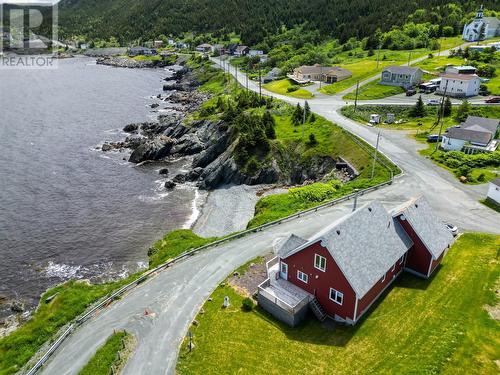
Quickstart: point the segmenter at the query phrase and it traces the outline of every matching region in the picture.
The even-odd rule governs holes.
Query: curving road
[[[77,374],[97,349],[115,329],[126,329],[135,334],[138,341],[137,348],[124,369],[124,374],[137,375],[174,374],[178,350],[191,322],[199,309],[217,285],[234,269],[257,256],[272,251],[274,242],[292,232],[305,237],[311,236],[322,227],[352,211],[352,201],[319,211],[211,249],[185,260],[158,274],[130,292],[120,300],[94,316],[67,339],[43,369],[42,373],[52,375]],[[485,193],[484,187],[474,188],[460,184],[448,172],[437,167],[417,154],[418,144],[403,133],[382,129],[380,150],[402,168],[406,174],[396,179],[393,185],[361,197],[359,204],[378,198],[388,209],[418,194],[424,193],[442,218],[456,224],[464,230],[480,231],[500,234],[500,215],[478,203]],[[309,101],[313,111],[336,123],[374,145],[378,130],[361,125],[342,116],[338,110],[346,103],[338,96],[320,98]],[[264,94],[274,96],[295,105],[299,100],[263,91]],[[249,80],[249,89],[259,92],[258,85]],[[246,80],[242,73],[238,73],[238,80],[245,86]],[[235,74],[233,67],[230,73]]]

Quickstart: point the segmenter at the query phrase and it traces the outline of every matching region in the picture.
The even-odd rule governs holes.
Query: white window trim
[[[396,267],[396,262],[392,267],[391,272],[394,272]]]
[[[318,254],[315,254],[314,263],[314,267],[319,270],[323,272],[326,272],[326,258]],[[321,267],[316,266],[316,261],[319,257],[320,261],[319,264],[321,264],[321,259],[324,259],[324,268],[319,268]]]
[[[343,304],[343,293],[335,289],[330,287],[329,292],[329,299],[336,303],[336,304],[341,305]],[[333,297],[332,299],[332,290],[335,294],[335,300]],[[340,301],[339,303],[336,299],[338,297],[340,297]]]
[[[382,284],[385,280],[386,278],[386,273],[384,273],[384,275],[382,279],[381,280]]]
[[[399,263],[400,265],[403,264],[404,258],[404,254],[400,259]]]
[[[305,283],[306,285],[308,282],[308,275],[305,273],[299,270],[297,270],[297,279]],[[306,279],[301,278],[300,274],[301,276],[302,274],[305,278]]]

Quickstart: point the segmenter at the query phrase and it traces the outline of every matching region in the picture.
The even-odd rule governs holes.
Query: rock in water
[[[164,186],[167,190],[171,190],[175,188],[176,184],[177,183],[173,183],[175,182],[168,180],[170,181],[166,181]]]
[[[160,168],[159,174],[162,175],[168,175],[169,173],[169,169],[167,168],[162,168],[161,170]]]
[[[123,130],[124,132],[131,133],[137,132],[138,128],[139,128],[139,124],[133,123],[134,124],[129,124],[124,127]]]

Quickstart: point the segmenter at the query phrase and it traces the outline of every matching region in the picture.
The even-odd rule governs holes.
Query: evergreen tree
[[[292,122],[294,125],[298,125],[302,123],[303,121],[304,111],[300,105],[298,102],[292,115]]]
[[[314,113],[311,113],[311,115],[309,120],[312,124],[313,123],[316,121],[316,117]]]
[[[465,99],[465,101],[464,99],[459,107],[458,106],[457,112],[456,119],[461,122],[465,121],[466,120],[471,109],[471,106],[469,102]]]
[[[449,97],[447,97],[444,103],[443,112],[443,116],[446,117],[450,116],[452,112],[452,103]]]
[[[416,104],[415,105],[412,109],[410,113],[412,117],[415,117],[420,118],[425,116],[426,114],[426,109],[423,101],[421,96],[419,96],[419,97]]]
[[[276,138],[275,127],[275,122],[274,118],[270,112],[269,111],[265,111],[265,112],[262,119],[262,124],[265,130],[266,137],[269,139],[274,139]]]
[[[306,120],[308,119],[311,113],[311,110],[308,102],[306,100],[304,108]]]

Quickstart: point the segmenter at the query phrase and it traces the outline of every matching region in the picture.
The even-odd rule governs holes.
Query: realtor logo
[[[55,68],[56,62],[53,53],[61,45],[58,41],[58,10],[54,0],[0,0],[0,69],[45,69]]]

